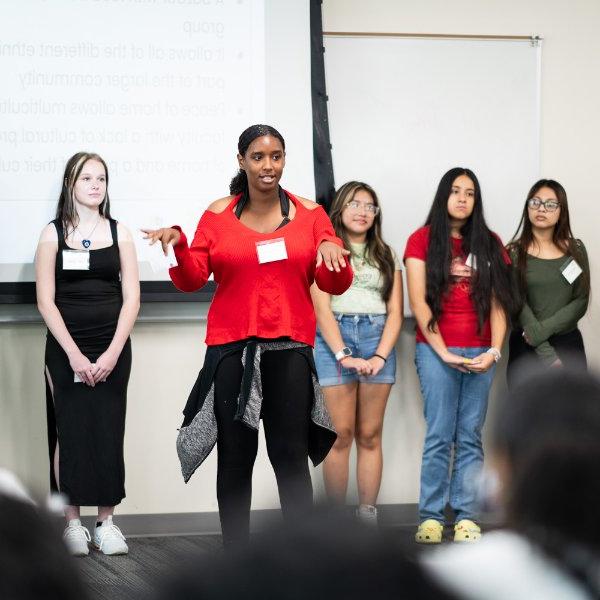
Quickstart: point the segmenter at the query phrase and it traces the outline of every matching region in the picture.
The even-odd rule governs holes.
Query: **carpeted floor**
[[[183,563],[193,557],[211,556],[222,552],[221,537],[217,535],[184,535],[180,536],[148,537],[128,537],[130,553],[125,556],[108,557],[92,549],[88,557],[74,559],[90,594],[90,600],[124,600],[144,598],[150,598],[157,585],[157,581],[161,581]],[[384,537],[400,544],[410,556],[427,550],[427,548],[414,543],[415,526],[411,525],[381,527],[381,532]],[[453,532],[449,526],[445,534],[445,539],[450,542]]]
[[[79,558],[74,558],[90,594],[90,600],[116,600],[149,597],[156,586],[156,582],[191,556],[202,556],[221,552],[221,538],[217,535],[196,535],[190,536],[128,538],[129,554],[124,556],[106,556],[96,550],[90,550],[90,556]]]

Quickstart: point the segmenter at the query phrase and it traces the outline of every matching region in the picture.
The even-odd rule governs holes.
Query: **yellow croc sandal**
[[[432,519],[427,519],[420,524],[415,535],[415,542],[422,544],[440,544],[442,540],[443,528],[443,524],[436,520]]]
[[[475,523],[468,519],[462,519],[456,523],[454,528],[455,532],[454,537],[454,542],[467,543],[478,542],[481,538],[481,528]]]

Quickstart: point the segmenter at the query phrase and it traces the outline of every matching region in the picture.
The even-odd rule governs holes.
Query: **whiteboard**
[[[527,191],[539,177],[540,133],[540,74],[541,46],[527,41],[447,39],[418,39],[399,37],[326,36],[325,41],[325,60],[329,118],[335,181],[337,187],[349,180],[362,180],[373,186],[382,204],[383,228],[386,241],[402,256],[408,236],[424,223],[440,179],[447,170],[456,166],[472,168],[481,183],[485,216],[489,226],[506,242],[516,230]]]
[[[296,0],[254,0],[247,2],[151,0],[121,2],[28,0],[24,2],[0,2],[0,221],[4,227],[0,242],[0,283],[34,281],[33,260],[40,231],[54,216],[66,159],[80,150],[98,152],[108,163],[112,215],[130,228],[136,241],[141,280],[170,280],[166,267],[155,271],[150,264],[159,251],[143,240],[139,227],[159,227],[178,223],[191,240],[201,213],[212,200],[227,195],[229,181],[237,171],[237,143],[240,132],[253,123],[267,122],[280,130],[286,140],[287,165],[282,184],[302,196],[313,197],[310,67],[310,5]],[[295,76],[286,83],[286,101],[281,101],[281,73],[290,69]]]

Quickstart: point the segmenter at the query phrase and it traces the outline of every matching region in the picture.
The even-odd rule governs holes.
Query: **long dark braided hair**
[[[432,317],[428,325],[429,331],[436,331],[436,326],[442,314],[442,305],[451,283],[450,273],[452,257],[450,219],[448,212],[448,202],[454,181],[461,175],[465,175],[473,182],[474,192],[474,205],[472,213],[461,229],[463,251],[467,256],[472,253],[477,259],[477,268],[473,270],[471,281],[471,297],[475,305],[480,332],[489,316],[493,297],[497,300],[509,318],[518,308],[511,292],[511,280],[509,266],[504,261],[500,243],[488,227],[484,218],[480,185],[476,176],[470,169],[457,167],[446,172],[440,182],[431,208],[425,224],[430,226],[430,238],[426,266],[426,300],[432,312]]]
[[[285,141],[282,135],[272,126],[261,124],[257,124],[249,127],[241,133],[238,142],[238,151],[240,155],[244,156],[250,145],[256,138],[269,135],[279,139],[285,152]],[[231,180],[229,187],[231,195],[236,195],[242,193],[248,189],[248,179],[245,171],[240,168],[235,176]]]

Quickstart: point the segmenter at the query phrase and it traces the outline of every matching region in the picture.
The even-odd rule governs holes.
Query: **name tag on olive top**
[[[259,264],[261,264],[288,259],[284,238],[277,238],[275,239],[256,242],[257,255]]]
[[[580,276],[583,271],[577,262],[573,258],[567,265],[561,268],[562,274],[565,278],[570,285]]]
[[[62,250],[63,266],[63,270],[90,270],[90,253],[86,250]]]

